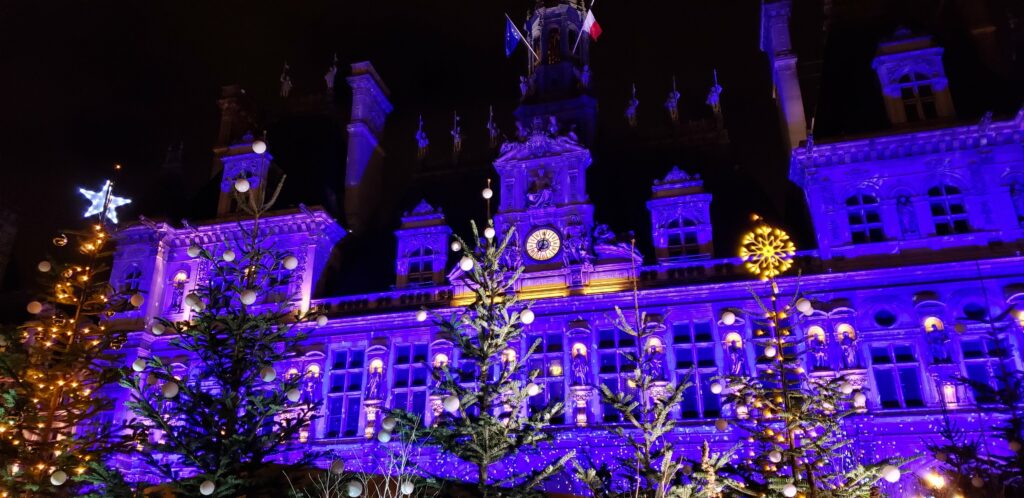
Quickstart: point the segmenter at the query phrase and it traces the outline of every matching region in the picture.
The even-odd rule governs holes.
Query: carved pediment
[[[508,141],[502,144],[499,157],[494,161],[497,163],[522,161],[548,157],[553,157],[587,150],[570,136],[552,136],[542,131],[535,131],[527,136],[525,140],[519,141]]]

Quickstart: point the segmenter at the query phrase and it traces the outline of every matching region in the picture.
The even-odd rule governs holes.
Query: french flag
[[[596,20],[592,10],[589,10],[585,19],[582,29],[584,32],[588,33],[591,39],[596,42],[601,34],[602,33],[602,29]]]

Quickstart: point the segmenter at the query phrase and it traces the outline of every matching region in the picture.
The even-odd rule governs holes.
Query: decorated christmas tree
[[[167,360],[153,355],[136,359],[120,382],[132,393],[127,404],[134,416],[128,423],[137,449],[132,456],[142,460],[165,487],[183,496],[235,497],[280,494],[282,473],[306,465],[318,455],[305,449],[289,454],[286,463],[279,462],[286,451],[296,448],[316,416],[319,403],[304,388],[305,376],[279,374],[279,365],[293,357],[312,320],[325,323],[326,317],[297,313],[289,298],[275,298],[271,291],[299,264],[295,255],[275,249],[260,227],[260,218],[272,205],[282,185],[267,202],[249,189],[248,182],[241,178],[235,182],[237,204],[253,218],[238,225],[243,236],[217,255],[195,244],[188,249],[190,256],[202,258],[210,266],[210,278],[183,299],[193,314],[189,320],[173,322],[157,318],[152,325],[153,335],[170,335],[171,354],[188,357],[190,369],[177,372]]]
[[[744,339],[738,335],[726,338],[730,359],[730,374],[711,385],[712,392],[721,392],[735,417],[730,421],[721,418],[716,424],[720,430],[727,430],[730,422],[745,433],[748,442],[740,469],[745,486],[732,488],[737,492],[758,497],[806,497],[811,498],[866,497],[875,492],[880,478],[895,483],[900,477],[899,467],[907,460],[895,458],[862,463],[844,433],[843,419],[862,410],[866,397],[844,373],[808,371],[804,357],[822,338],[798,333],[800,317],[814,313],[811,301],[796,292],[788,299],[781,294],[775,278],[791,267],[795,249],[787,234],[755,216],[756,228],[744,236],[740,254],[748,270],[765,282],[765,296],[752,289],[752,293],[760,309],[752,313],[732,309],[723,313],[722,322],[728,326],[735,322],[737,313],[744,313],[755,329],[752,342],[758,357],[766,360],[759,363],[756,374],[752,375],[744,366]]]
[[[95,472],[105,471],[101,464],[117,447],[117,431],[100,416],[111,408],[108,399],[99,395],[99,390],[118,381],[118,369],[112,352],[123,344],[124,336],[107,330],[106,319],[116,310],[140,306],[145,298],[130,287],[119,292],[108,285],[110,234],[107,220],[116,221],[111,200],[124,200],[111,195],[111,184],[107,183],[102,191],[98,193],[87,216],[100,215],[87,231],[63,234],[53,240],[58,252],[77,252],[67,257],[67,265],[44,260],[37,265],[47,284],[48,291],[45,297],[29,302],[26,309],[34,318],[20,326],[5,326],[0,331],[0,496],[83,496],[93,488],[88,482]]]
[[[957,424],[947,407],[943,404],[943,423],[939,432],[939,438],[928,443],[928,449],[939,464],[935,471],[922,476],[922,484],[938,495],[958,496],[970,498],[1002,498],[1024,495],[1024,406],[1024,374],[1013,365],[1007,336],[1012,326],[1006,319],[1015,312],[1012,306],[996,317],[981,322],[989,327],[987,334],[970,343],[980,347],[969,347],[967,341],[961,341],[965,356],[977,356],[976,351],[983,351],[996,360],[994,363],[973,367],[968,371],[977,375],[956,379],[971,391],[976,403],[983,406],[989,414],[1001,418],[996,426],[982,428],[985,432],[994,431],[1000,436],[992,437],[983,433],[973,435]],[[966,324],[956,325],[956,332],[966,332]]]
[[[610,430],[628,446],[627,456],[617,458],[613,467],[606,464],[596,468],[574,463],[577,478],[584,482],[595,497],[631,497],[644,498],[687,497],[718,498],[726,486],[740,487],[739,483],[719,473],[728,462],[733,452],[713,456],[706,441],[697,468],[682,455],[667,438],[676,427],[674,415],[691,383],[686,381],[674,386],[665,380],[664,363],[663,325],[640,312],[634,266],[633,271],[633,292],[634,302],[632,323],[618,307],[616,325],[623,333],[634,337],[635,351],[622,353],[626,364],[633,367],[626,375],[627,392],[615,392],[605,385],[599,386],[603,402],[619,413],[626,426],[613,426]]]
[[[530,467],[523,453],[528,448],[534,448],[551,437],[544,429],[563,408],[557,401],[541,408],[527,407],[530,397],[539,395],[541,388],[534,380],[540,372],[526,370],[529,358],[538,344],[527,345],[526,354],[518,355],[518,348],[523,336],[523,326],[534,322],[534,311],[520,304],[512,289],[523,268],[509,268],[503,255],[512,233],[499,242],[493,226],[487,226],[481,239],[474,224],[473,233],[476,246],[472,248],[459,238],[452,246],[462,254],[459,264],[462,280],[473,295],[473,302],[449,316],[435,316],[435,322],[443,336],[451,339],[462,365],[473,364],[473,374],[458,373],[445,366],[436,372],[436,392],[443,394],[443,409],[435,420],[432,428],[420,442],[440,449],[475,467],[479,496],[519,496],[532,495],[541,482],[560,471],[573,454],[566,454],[551,462],[543,461]],[[395,416],[400,420],[408,420],[416,415],[396,411]],[[422,310],[419,317],[426,321],[427,313]]]

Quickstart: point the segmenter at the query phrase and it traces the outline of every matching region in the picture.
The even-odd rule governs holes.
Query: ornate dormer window
[[[882,90],[888,116],[892,124],[901,124],[955,116],[942,59],[943,48],[933,46],[931,38],[927,36],[915,36],[905,29],[897,31],[891,39],[880,44],[873,65],[878,75]]]
[[[451,234],[450,228],[446,226],[443,213],[423,200],[412,210],[402,216],[402,226],[395,232],[398,239],[398,257],[396,261],[397,287],[405,287],[411,285],[432,285],[440,283],[447,258],[445,249],[448,245]]]
[[[120,290],[122,294],[129,295],[136,293],[141,289],[142,271],[135,265],[133,265],[124,271]]]
[[[931,78],[921,73],[911,72],[899,78],[897,85],[899,89],[905,114],[908,122],[922,121],[933,119],[937,116],[935,97],[932,87]]]
[[[433,265],[434,251],[429,247],[420,247],[409,254],[407,258],[408,266],[408,271],[407,275],[408,283],[413,284],[432,283],[434,276],[434,270]]]
[[[652,235],[656,254],[659,260],[668,261],[683,258],[708,257],[712,251],[712,237],[710,219],[710,209],[711,195],[704,192],[703,183],[699,175],[690,175],[677,167],[673,168],[663,179],[654,181],[652,200],[647,203],[652,219]]]
[[[928,189],[929,203],[936,235],[962,234],[970,231],[962,193],[959,188],[951,185],[939,185]]]
[[[852,242],[856,244],[884,241],[883,225],[880,218],[878,200],[874,195],[866,194],[857,194],[846,199],[847,213]]]
[[[695,221],[687,217],[683,217],[672,220],[665,226],[664,230],[667,241],[667,248],[669,257],[695,256],[701,254],[700,245],[698,239],[698,227]]]

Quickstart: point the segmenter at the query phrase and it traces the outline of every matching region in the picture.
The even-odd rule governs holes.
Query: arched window
[[[883,230],[878,207],[878,200],[875,196],[867,194],[858,194],[848,198],[846,202],[848,219],[853,243],[878,242],[884,240]]]
[[[664,227],[667,243],[668,255],[671,257],[692,256],[700,254],[700,247],[697,234],[697,223],[692,219],[683,217],[672,220]]]
[[[434,256],[434,251],[428,247],[420,247],[410,253],[407,259],[408,265],[407,277],[409,283],[432,283],[434,278],[433,260]]]
[[[124,272],[122,280],[121,292],[124,294],[133,294],[139,291],[141,285],[142,273],[138,267],[133,265]]]
[[[937,115],[934,92],[929,77],[920,73],[908,73],[899,79],[897,87],[899,88],[906,116],[908,122],[922,121],[935,118]]]
[[[944,235],[965,233],[969,232],[969,227],[962,194],[959,188],[949,185],[939,185],[928,190],[930,208],[937,235]]]

